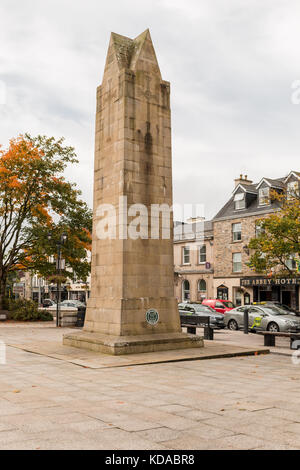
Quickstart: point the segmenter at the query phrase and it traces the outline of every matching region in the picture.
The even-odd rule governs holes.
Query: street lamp
[[[66,244],[67,238],[67,234],[63,233],[58,240],[54,240],[57,246],[57,259],[56,268],[58,276],[57,278],[57,282],[56,303],[57,301],[56,310],[56,326],[59,327],[60,325],[60,314],[61,292],[61,278],[60,280],[62,264],[61,251],[62,245]],[[52,234],[50,233],[49,232],[47,237],[49,241],[52,241]]]

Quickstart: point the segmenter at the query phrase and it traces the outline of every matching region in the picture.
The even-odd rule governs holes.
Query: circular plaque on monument
[[[159,319],[159,314],[157,310],[155,309],[149,309],[146,313],[146,317],[147,323],[149,323],[151,325],[156,325],[158,323]]]

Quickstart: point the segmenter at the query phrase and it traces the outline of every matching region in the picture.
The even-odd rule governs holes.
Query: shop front
[[[241,287],[249,288],[253,288],[253,302],[263,302],[261,301],[278,302],[284,304],[295,310],[299,311],[299,294],[300,276],[293,278],[282,277],[278,278],[258,277],[251,277],[241,278],[240,283]]]

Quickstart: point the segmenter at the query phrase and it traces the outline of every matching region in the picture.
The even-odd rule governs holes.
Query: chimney
[[[246,185],[250,185],[254,182],[250,180],[248,180],[248,175],[244,175],[244,177],[241,173],[240,176],[240,177],[234,180],[235,184],[235,188],[236,187],[240,184]]]

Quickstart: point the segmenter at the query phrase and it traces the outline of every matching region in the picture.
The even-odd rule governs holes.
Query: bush
[[[9,310],[9,298],[5,297],[3,300],[3,310]]]
[[[53,317],[50,312],[43,311],[39,311],[36,303],[30,300],[18,299],[18,300],[10,302],[9,309],[11,311],[10,318],[16,321],[52,321]]]

